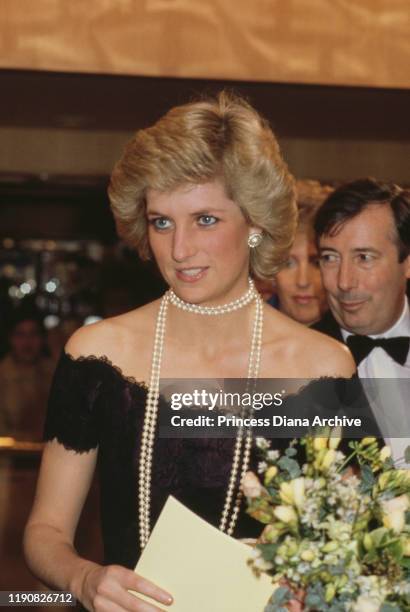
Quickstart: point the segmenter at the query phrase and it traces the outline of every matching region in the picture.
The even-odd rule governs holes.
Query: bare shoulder
[[[114,317],[110,318],[79,328],[69,339],[65,348],[66,352],[75,358],[82,356],[105,356],[115,363],[132,347],[134,351],[136,347],[141,347],[147,339],[152,338],[152,331],[155,321],[159,301],[157,300],[144,306]]]
[[[333,338],[304,326],[281,313],[272,309],[266,312],[266,330],[273,352],[277,346],[285,372],[291,371],[301,377],[312,378],[327,376],[332,377],[351,377],[356,368],[350,352],[346,346]]]

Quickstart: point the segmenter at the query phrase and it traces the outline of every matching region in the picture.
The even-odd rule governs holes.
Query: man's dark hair
[[[358,215],[369,206],[379,204],[389,205],[393,215],[397,234],[396,239],[399,257],[399,262],[403,262],[410,253],[410,192],[402,189],[396,185],[379,182],[371,178],[365,178],[344,184],[334,191],[325,201],[316,214],[314,225],[317,241],[323,235],[336,235],[344,223]]]

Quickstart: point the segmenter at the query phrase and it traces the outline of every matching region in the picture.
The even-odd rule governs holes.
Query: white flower
[[[270,447],[271,443],[271,442],[262,437],[259,437],[255,438],[255,443],[258,448],[262,450],[266,450]]]
[[[376,600],[376,599],[364,596],[360,596],[356,601],[352,609],[353,612],[379,612],[380,608],[380,601]]]
[[[278,450],[270,450],[268,451],[266,456],[269,461],[275,461],[279,458],[280,454]]]
[[[410,594],[410,584],[407,582],[402,581],[397,584],[393,586],[393,591],[398,594],[401,595],[405,595],[409,596]]]
[[[328,537],[333,541],[344,542],[350,540],[352,532],[352,524],[337,520],[332,516],[330,515],[327,520]]]
[[[284,523],[297,522],[297,515],[292,507],[288,506],[279,505],[274,508],[274,513],[277,518]]]
[[[300,477],[287,482],[282,482],[280,486],[280,496],[282,501],[288,504],[294,505],[299,508],[303,506],[305,498],[305,477]]]
[[[387,500],[381,502],[383,517],[383,523],[386,528],[391,529],[396,533],[403,531],[405,524],[405,513],[409,508],[409,499],[406,493],[403,495]]]
[[[257,477],[254,473],[249,471],[245,475],[242,481],[242,490],[245,496],[250,499],[260,497],[264,490],[262,485]]]
[[[258,467],[257,469],[258,473],[262,473],[266,471],[268,467],[268,464],[264,461],[262,461],[258,463]]]

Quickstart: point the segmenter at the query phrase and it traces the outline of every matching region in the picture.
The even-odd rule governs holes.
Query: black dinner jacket
[[[318,331],[327,335],[345,344],[341,331],[340,327],[333,315],[330,308],[325,314],[319,321],[312,325],[311,324],[311,329]],[[379,427],[374,420],[376,432],[379,434],[375,437],[379,437],[383,441],[383,437]],[[368,408],[370,415],[372,412],[370,406],[369,404]]]
[[[311,325],[311,329],[318,331],[332,337],[340,342],[344,343],[344,340],[341,331],[340,327],[335,319],[332,314],[330,308],[321,319],[317,322]]]

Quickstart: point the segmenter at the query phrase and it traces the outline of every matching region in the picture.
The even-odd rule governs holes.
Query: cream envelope
[[[263,612],[266,605],[274,589],[270,577],[263,575],[257,578],[247,564],[251,551],[250,547],[225,534],[197,516],[170,495],[136,566],[135,571],[163,588],[173,595],[174,603],[169,607],[163,606],[164,610],[175,612]]]

